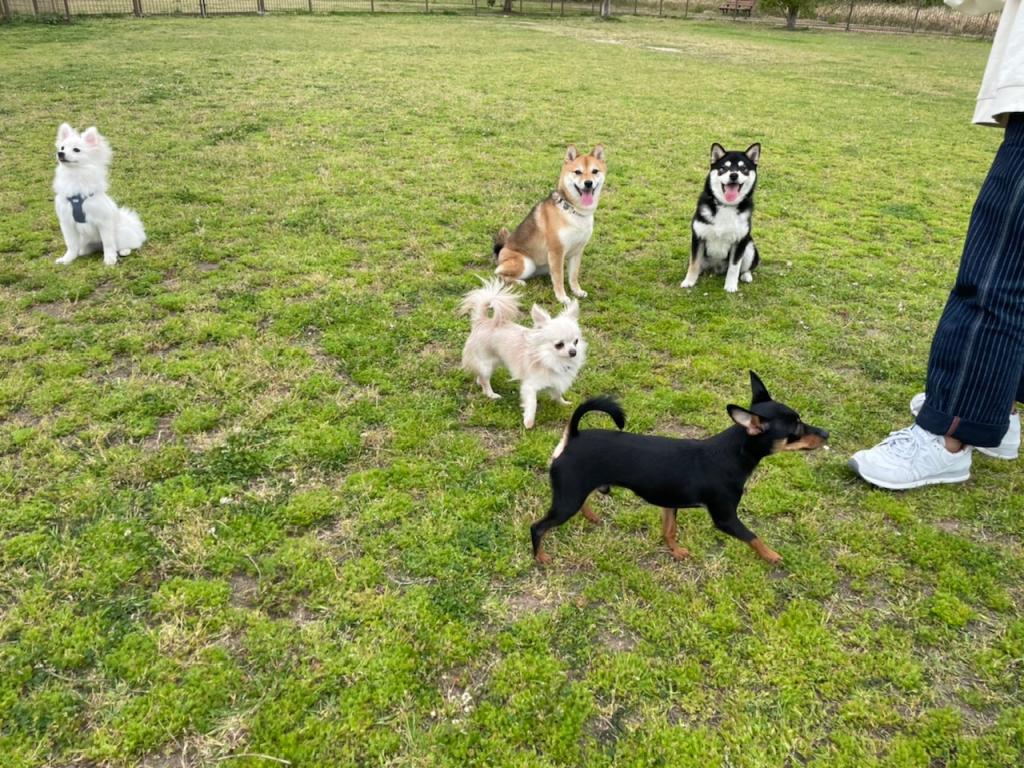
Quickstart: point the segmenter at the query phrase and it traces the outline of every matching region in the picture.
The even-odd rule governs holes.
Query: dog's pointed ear
[[[579,302],[575,300],[571,300],[566,306],[562,313],[565,316],[575,321],[579,319]]]
[[[749,371],[752,394],[752,405],[758,403],[771,401],[772,399],[768,391],[758,375],[753,370]]]
[[[578,157],[579,153],[577,147],[573,144],[569,144],[567,147],[565,157],[565,162],[570,162],[574,160]]]
[[[74,130],[68,123],[64,122],[59,127],[57,134],[57,141],[65,141],[68,137],[74,133]]]
[[[737,405],[729,404],[726,409],[733,421],[744,428],[749,436],[755,436],[764,432],[766,427],[759,416]]]
[[[535,327],[539,327],[551,321],[551,316],[547,311],[535,303],[531,309],[531,316]]]
[[[601,162],[605,162],[605,147],[601,144],[596,144],[591,153],[593,157],[597,160]]]
[[[711,162],[712,164],[716,162],[724,156],[726,152],[724,148],[718,143],[713,143],[711,150]]]
[[[745,152],[746,155],[755,166],[759,163],[761,148],[760,143],[753,143]]]
[[[99,134],[97,129],[95,126],[91,126],[82,134],[82,138],[87,145],[94,146],[99,143]]]

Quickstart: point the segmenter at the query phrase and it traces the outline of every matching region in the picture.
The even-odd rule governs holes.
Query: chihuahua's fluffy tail
[[[510,236],[510,232],[506,227],[502,227],[496,234],[493,239],[493,256],[496,260],[500,253],[500,252],[507,242]]]
[[[567,427],[563,433],[561,440],[554,449],[551,459],[553,461],[561,455],[570,440],[579,435],[579,423],[583,415],[591,411],[600,411],[609,415],[620,431],[625,427],[625,414],[618,402],[612,396],[600,396],[586,401],[576,408]],[[607,489],[600,489],[606,493]]]
[[[461,314],[469,314],[474,327],[482,323],[489,321],[497,325],[513,322],[520,316],[519,300],[514,288],[499,278],[484,281],[483,286],[466,294],[458,309]]]

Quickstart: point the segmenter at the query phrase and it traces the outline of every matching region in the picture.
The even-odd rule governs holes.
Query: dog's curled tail
[[[619,430],[623,429],[625,425],[625,414],[618,402],[612,396],[600,396],[586,401],[576,408],[559,442],[556,446],[551,457],[552,462],[559,458],[565,449],[569,441],[579,435],[579,423],[583,415],[591,411],[600,411],[606,413],[612,418]],[[607,493],[607,489],[601,492]]]
[[[515,321],[520,313],[518,297],[513,287],[499,278],[484,280],[483,287],[466,293],[459,307],[460,314],[468,314],[474,326],[490,319],[496,325]]]
[[[144,228],[140,218],[135,211],[127,208],[119,208],[116,234],[118,251],[124,256],[126,252],[139,248],[145,242],[146,236]]]
[[[506,227],[502,227],[496,234],[493,239],[493,255],[494,259],[498,258],[500,252],[507,242],[510,236],[510,232]]]
[[[625,427],[625,414],[618,402],[612,396],[600,396],[586,401],[576,408],[570,420],[568,431],[568,439],[575,438],[579,433],[578,425],[583,415],[591,411],[601,411],[610,416],[620,431]]]

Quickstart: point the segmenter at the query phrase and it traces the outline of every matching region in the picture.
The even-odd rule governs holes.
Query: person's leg
[[[1014,115],[975,205],[957,277],[933,339],[927,377],[926,400],[917,418],[917,424],[932,434],[945,435],[972,446],[998,446],[1008,426],[1007,414],[1018,395],[1024,371],[1024,115]]]
[[[856,452],[848,464],[865,480],[885,488],[901,489],[936,483],[961,482],[968,479],[972,453],[961,445],[998,446],[1008,427],[1008,417],[1013,399],[1024,395],[1024,203],[1024,115],[1012,115],[1002,143],[973,209],[957,280],[933,340],[928,373],[927,397],[914,426],[895,432],[873,448]]]

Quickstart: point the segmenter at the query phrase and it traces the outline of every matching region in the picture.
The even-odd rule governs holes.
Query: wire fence
[[[391,13],[451,13],[494,14],[510,12],[525,15],[579,16],[600,14],[601,0],[474,0],[0,0],[0,16],[5,22],[17,19],[72,19],[99,16],[161,16],[172,15],[205,17],[213,15],[287,13],[325,14],[350,12]],[[998,13],[982,17],[964,16],[930,0],[907,0],[903,2],[883,2],[876,0],[823,0],[809,18],[800,18],[796,26],[850,30],[872,30],[902,33],[925,33],[992,38],[998,23]],[[613,15],[639,15],[685,18],[691,17],[722,18],[738,22],[781,24],[782,17],[763,13],[756,6],[756,0],[612,0]]]

